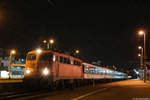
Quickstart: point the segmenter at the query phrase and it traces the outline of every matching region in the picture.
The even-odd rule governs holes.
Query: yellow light
[[[52,40],[51,38],[49,42],[51,43],[49,44],[51,44],[55,43],[54,42],[53,38]]]
[[[138,54],[139,58],[141,55],[142,54]]]
[[[11,50],[11,54],[16,54],[16,51],[15,50]]]
[[[43,40],[43,43],[47,43],[47,41],[45,40]]]
[[[144,35],[146,33],[142,30],[137,33],[140,35]]]
[[[138,49],[141,50],[142,48],[142,46],[138,46]]]
[[[75,53],[77,54],[81,51],[78,50],[76,50]]]
[[[49,73],[49,71],[46,67],[43,71],[44,76],[45,75],[48,75]]]
[[[36,51],[39,55],[42,51],[41,49],[37,49]]]

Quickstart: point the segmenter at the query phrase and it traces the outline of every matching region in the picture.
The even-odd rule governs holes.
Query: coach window
[[[67,58],[64,57],[64,63],[67,63]]]
[[[98,74],[98,70],[99,69],[95,68],[95,74]]]
[[[81,66],[81,62],[80,61],[78,62],[79,66]]]
[[[85,67],[86,66],[82,65],[82,70],[84,74],[85,72]]]
[[[74,60],[74,65],[76,65],[76,60]]]
[[[74,60],[72,59],[70,59],[70,63],[73,65],[74,64]]]
[[[63,58],[64,57],[60,56],[60,63],[63,63]]]
[[[56,61],[58,61],[58,56],[56,56]]]
[[[79,66],[79,61],[77,61],[77,65]]]
[[[85,73],[89,73],[89,68],[84,66],[84,71]]]
[[[67,58],[67,64],[68,64],[72,63],[70,62],[70,58]]]

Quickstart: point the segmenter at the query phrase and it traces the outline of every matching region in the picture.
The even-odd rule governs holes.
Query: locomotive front
[[[52,52],[47,50],[47,51],[42,50],[38,49],[36,51],[32,51],[28,53],[26,59],[26,63],[24,75],[24,82],[32,82],[30,81],[39,82],[37,83],[42,82],[46,82],[51,81],[52,83],[52,64],[53,56]]]

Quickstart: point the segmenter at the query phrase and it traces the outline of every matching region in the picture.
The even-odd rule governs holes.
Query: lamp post
[[[47,45],[47,49],[53,49],[54,39],[50,39],[49,41],[45,40],[43,40],[43,43]]]
[[[49,41],[50,45],[50,48],[53,50],[54,39],[50,39]]]
[[[146,81],[147,77],[147,73],[146,60],[146,33],[142,30],[137,33],[141,36],[142,35],[144,35],[144,61],[143,59],[144,63],[144,84]]]
[[[142,53],[138,54],[138,55],[140,59],[139,63],[140,65],[140,79],[143,80],[143,70],[142,72],[143,68],[143,48],[140,46],[137,48],[142,51],[140,52]]]
[[[11,65],[12,55],[16,54],[16,51],[15,50],[11,50],[10,52],[9,61],[9,80],[11,77]]]
[[[142,51],[141,52],[140,56],[141,54],[140,59],[140,65],[142,69],[143,65],[143,47],[141,46],[139,46],[138,49]]]

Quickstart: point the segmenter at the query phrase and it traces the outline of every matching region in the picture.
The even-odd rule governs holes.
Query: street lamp
[[[49,41],[45,40],[42,41],[44,42],[42,43],[47,44],[47,49],[51,49],[49,48],[54,49],[52,48],[55,41],[53,40],[55,39],[50,39]]]
[[[141,54],[138,54],[138,57],[141,57]]]
[[[144,68],[145,66],[144,75],[144,82],[146,82],[147,77],[147,73],[146,60],[146,33],[142,30],[141,30],[137,33],[141,36],[144,35],[144,49],[143,47],[144,51]]]
[[[54,40],[52,39],[49,40],[50,44],[54,44]]]
[[[50,39],[49,41],[51,50],[53,50],[54,39]]]
[[[74,52],[74,56],[77,57],[78,57],[78,56],[80,52],[79,50],[75,50]]]
[[[45,40],[43,40],[43,43],[46,44],[48,42]]]
[[[75,53],[78,54],[81,52],[78,50],[76,50]]]
[[[11,65],[12,55],[16,54],[16,51],[15,50],[11,50],[10,52],[9,61],[9,80],[11,77]]]

